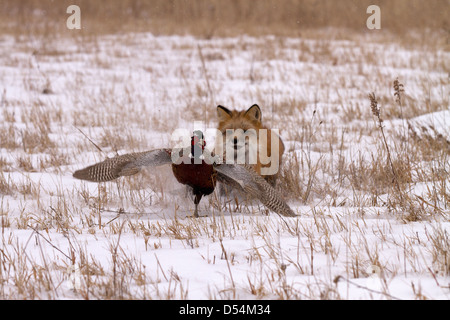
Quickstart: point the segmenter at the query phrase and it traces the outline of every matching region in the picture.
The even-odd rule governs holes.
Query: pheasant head
[[[191,152],[192,156],[196,159],[199,159],[203,152],[206,145],[202,131],[198,130],[197,130],[193,132],[193,136],[191,138]]]

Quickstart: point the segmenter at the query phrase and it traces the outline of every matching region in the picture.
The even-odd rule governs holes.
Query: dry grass
[[[110,0],[101,3],[81,0],[76,3],[81,8],[83,23],[83,34],[87,35],[134,31],[135,32],[149,31],[155,34],[193,34],[209,38],[216,36],[228,36],[246,33],[251,35],[274,34],[286,36],[299,36],[317,28],[330,28],[337,27],[360,32],[366,30],[367,7],[373,3],[368,0],[347,0],[338,2],[323,0],[275,0],[254,2],[243,0],[230,2],[219,0],[174,1],[156,0],[147,1],[131,0]],[[67,0],[55,2],[48,0],[26,0],[20,1],[3,1],[0,10],[3,31],[32,35],[58,32],[65,33],[66,9],[72,2]],[[382,9],[382,28],[398,34],[406,31],[427,29],[448,31],[449,26],[445,7],[449,5],[445,0],[433,0],[426,3],[419,0],[400,0],[394,1],[381,0],[376,3]]]

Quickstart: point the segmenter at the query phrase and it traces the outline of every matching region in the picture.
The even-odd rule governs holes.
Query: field
[[[63,28],[53,30],[51,6],[44,11],[14,11],[13,1],[3,7],[20,21],[2,19],[0,38],[0,299],[445,299],[450,299],[450,56],[447,32],[436,11],[424,11],[419,30],[397,30],[402,23],[390,24],[396,30],[367,30],[362,12],[362,29],[330,19],[330,26],[309,24],[305,30],[293,32],[273,17],[267,29],[257,30],[236,22],[235,29],[210,29],[208,20],[180,18],[187,33],[166,22],[177,17],[178,10],[152,26],[126,19],[122,30],[107,30],[105,21],[82,20],[96,32],[63,29],[68,14],[62,13]],[[184,187],[177,183],[169,168],[148,169],[137,175],[99,184],[73,179],[74,171],[117,154],[174,146],[170,138],[175,129],[217,128],[216,105],[243,110],[256,103],[261,107],[263,120],[270,127],[279,129],[286,147],[278,189],[299,217],[286,218],[267,211],[260,203],[231,200],[216,192],[202,200],[199,211],[207,217],[189,218],[195,208]],[[191,17],[204,9],[193,5]],[[207,145],[214,145],[214,135],[207,137]],[[39,8],[39,1],[26,2]],[[387,14],[387,22],[395,20]]]

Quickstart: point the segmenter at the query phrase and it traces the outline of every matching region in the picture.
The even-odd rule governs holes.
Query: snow
[[[371,114],[367,94],[373,91],[384,98],[382,107],[395,108],[391,83],[397,77],[403,82],[407,96],[417,103],[439,105],[438,110],[426,111],[408,120],[420,133],[450,141],[450,123],[448,75],[442,66],[450,59],[449,52],[439,51],[426,61],[426,51],[407,49],[388,43],[272,37],[248,37],[201,39],[190,36],[157,36],[146,33],[102,36],[93,41],[73,38],[43,39],[27,42],[4,36],[0,37],[0,133],[14,132],[15,148],[0,143],[0,218],[1,222],[0,267],[0,298],[67,299],[137,298],[145,299],[450,299],[449,256],[450,206],[443,196],[431,203],[431,193],[437,193],[437,181],[417,181],[410,187],[410,194],[425,199],[426,219],[414,222],[406,221],[385,206],[389,195],[381,193],[374,204],[372,194],[349,188],[338,180],[337,169],[341,160],[352,162],[360,158],[370,162],[377,149],[378,130]],[[215,108],[218,104],[243,110],[254,103],[260,104],[264,121],[280,131],[286,146],[286,158],[307,159],[318,166],[310,199],[287,198],[299,218],[285,218],[266,212],[259,203],[236,206],[233,200],[227,203],[216,193],[202,200],[199,211],[208,217],[190,219],[194,205],[167,168],[149,169],[134,177],[100,185],[76,180],[71,176],[74,171],[113,155],[170,146],[172,132],[178,128],[216,128]],[[23,133],[34,130],[48,136],[53,146],[41,141],[32,151],[23,147]],[[427,168],[440,168],[444,174],[448,198],[449,167],[448,156],[423,164]],[[392,134],[405,120],[393,118],[384,121],[385,128]],[[309,168],[300,166],[302,182],[306,187]],[[101,148],[101,153],[78,129]],[[29,161],[30,169],[19,163]],[[45,88],[52,89],[50,94],[42,93]]]

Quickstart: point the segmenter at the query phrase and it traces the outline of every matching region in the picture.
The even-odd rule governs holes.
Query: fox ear
[[[262,118],[262,115],[260,107],[256,104],[255,104],[249,108],[246,112],[245,114],[258,121],[261,122]]]
[[[217,108],[217,113],[219,120],[220,121],[224,121],[230,118],[231,118],[232,112],[228,109],[220,105],[218,105]]]

